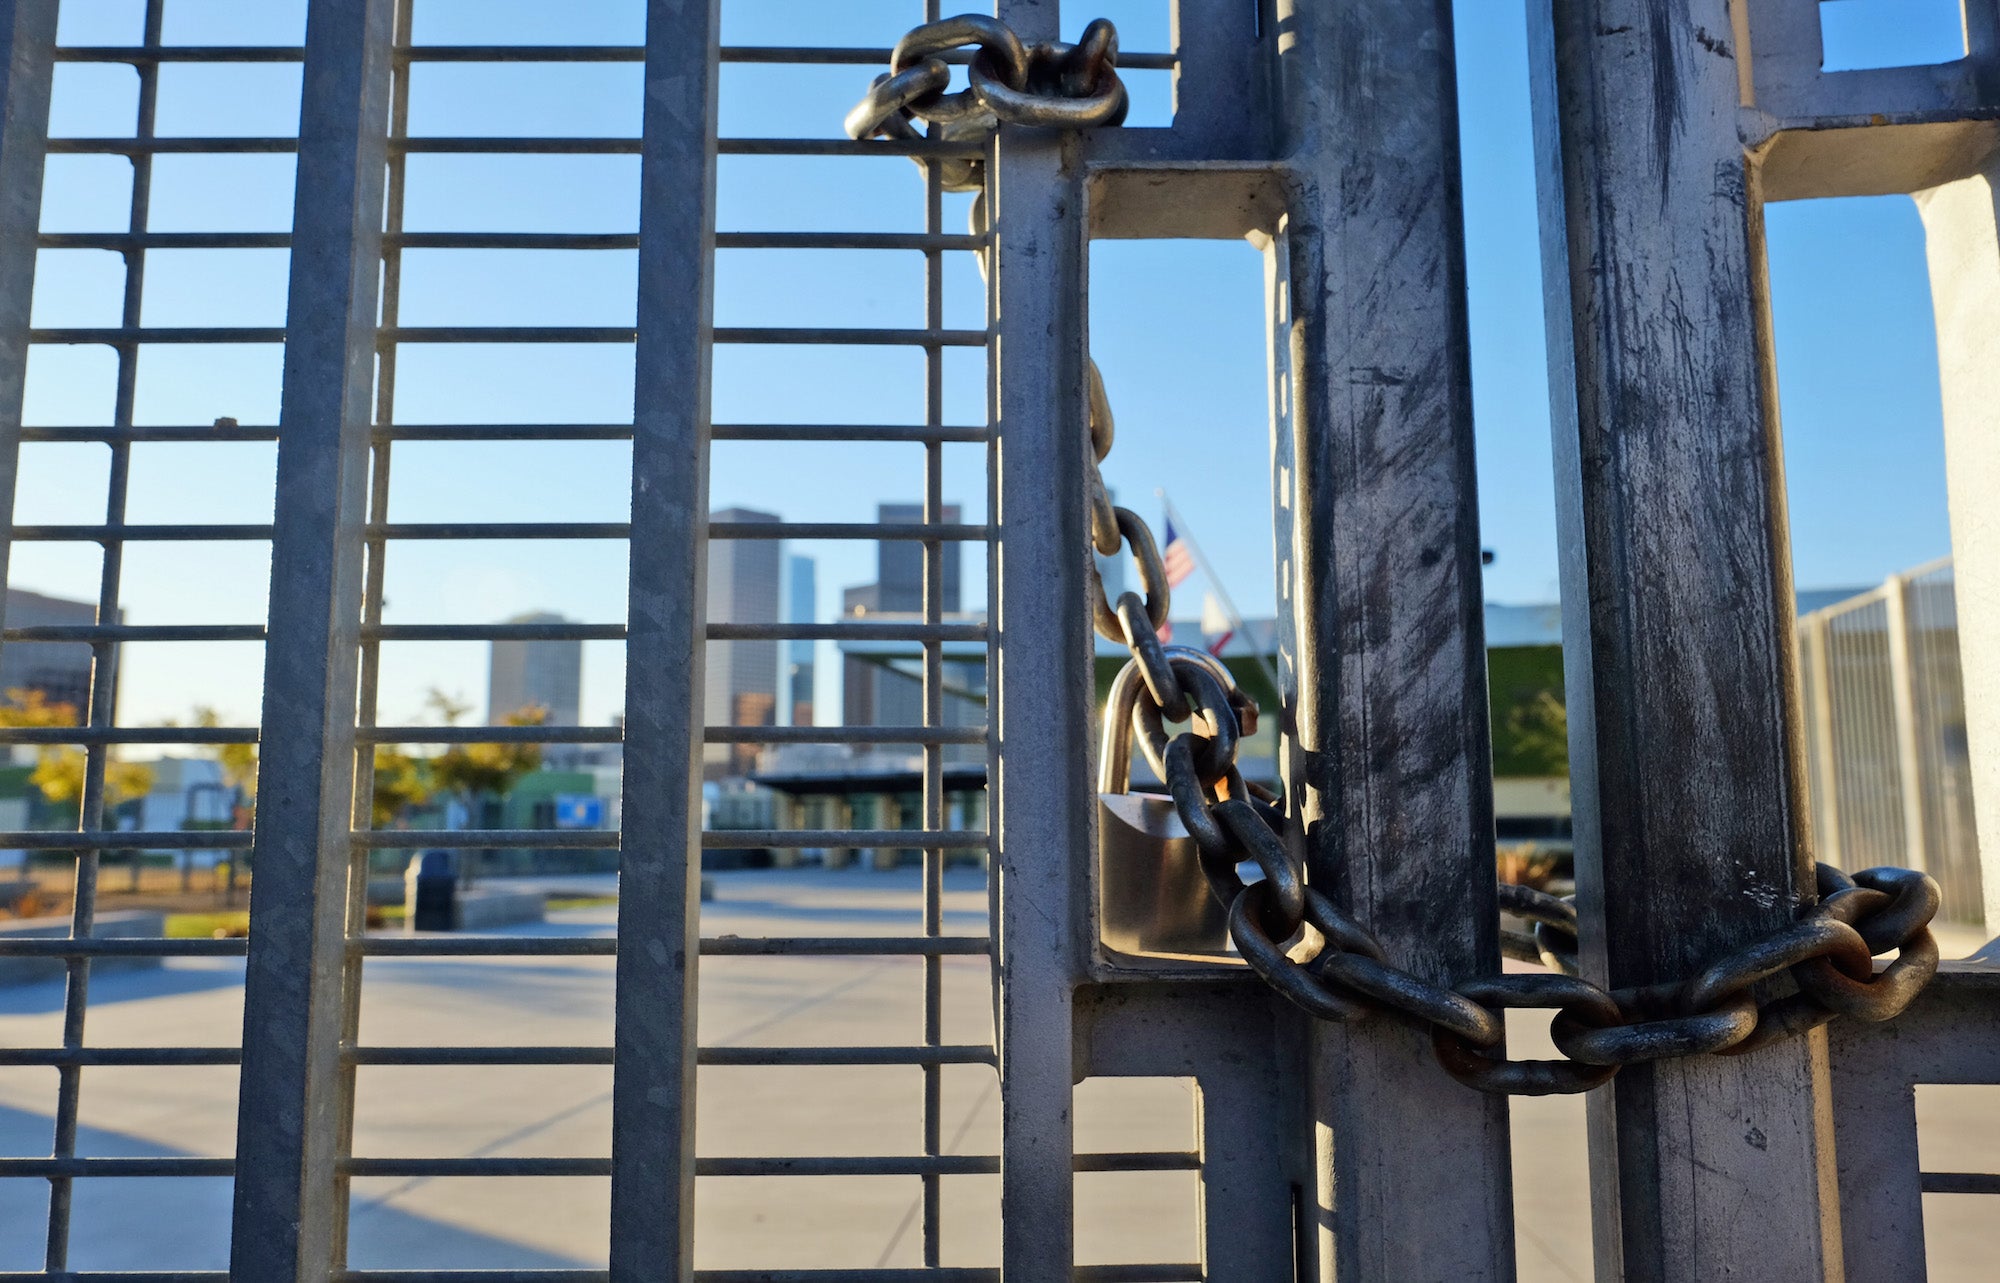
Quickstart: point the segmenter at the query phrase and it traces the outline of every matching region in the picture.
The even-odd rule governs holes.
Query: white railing
[[[1952,563],[1948,557],[1893,576],[1878,587],[1799,617],[1798,627],[1802,713],[1812,817],[1819,858],[1848,870],[1888,864],[1923,869],[1939,880],[1944,892],[1944,917],[1974,924],[1982,918],[1978,839],[1974,819]]]

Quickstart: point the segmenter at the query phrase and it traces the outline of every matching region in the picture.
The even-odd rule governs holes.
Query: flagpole
[[[1256,642],[1221,579],[1191,533],[1191,528],[1162,487],[1155,492],[1181,539],[1185,540],[1191,553],[1223,606],[1233,626],[1250,644],[1252,656],[1270,683],[1272,690],[1282,697],[1283,689],[1276,672],[1266,658],[1262,647]]]

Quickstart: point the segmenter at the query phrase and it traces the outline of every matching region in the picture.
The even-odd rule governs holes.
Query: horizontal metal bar
[[[624,640],[627,628],[621,624],[564,623],[507,624],[454,624],[432,625],[388,624],[362,627],[362,636],[366,639],[382,641],[515,641],[538,640],[559,641]]]
[[[268,524],[228,524],[206,525],[132,524],[11,526],[11,538],[16,542],[93,542],[101,544],[135,542],[185,542],[270,541],[274,527]]]
[[[703,742],[713,744],[883,744],[912,745],[935,744],[985,744],[987,734],[986,727],[821,727],[725,727],[705,727]]]
[[[514,1156],[479,1156],[448,1158],[412,1158],[356,1157],[342,1160],[338,1166],[346,1175],[357,1178],[379,1177],[424,1178],[507,1177],[608,1177],[611,1172],[610,1158]]]
[[[706,1047],[699,1049],[700,1065],[755,1066],[917,1066],[933,1064],[996,1064],[995,1052],[989,1046],[965,1045],[957,1046]],[[448,1066],[612,1065],[614,1049],[609,1046],[371,1046],[348,1049],[346,1059],[354,1065]],[[7,1053],[0,1050],[0,1064],[8,1064]]]
[[[981,936],[741,937],[705,937],[700,944],[701,956],[824,957],[981,956],[991,951],[991,939]],[[351,950],[364,957],[603,957],[616,956],[616,939],[612,936],[498,936],[373,934],[351,941]]]
[[[865,1156],[699,1157],[696,1175],[715,1178],[776,1177],[960,1176],[998,1174],[1001,1160],[998,1155],[873,1155]],[[350,1177],[447,1178],[484,1177],[604,1177],[612,1174],[609,1157],[505,1156],[443,1157],[362,1157],[344,1159],[340,1168]],[[0,1176],[10,1174],[10,1166],[19,1166],[19,1175],[233,1175],[233,1160],[141,1159],[136,1160],[20,1159],[0,1161]],[[1200,1156],[1190,1153],[1104,1153],[1075,1155],[1074,1170],[1092,1172],[1181,1171],[1200,1170]],[[92,1163],[105,1165],[102,1171],[87,1170]],[[56,1170],[67,1164],[74,1164],[78,1170]],[[115,1170],[119,1165],[132,1165],[130,1172]],[[142,1170],[156,1165],[161,1171]],[[190,1170],[172,1170],[178,1164]]]
[[[702,848],[720,850],[772,848],[797,849],[816,847],[898,847],[932,849],[983,849],[989,845],[989,835],[981,831],[857,830],[738,830],[705,832],[702,836]]]
[[[718,249],[764,250],[978,251],[986,244],[984,237],[962,233],[762,231],[717,233],[715,242]],[[593,232],[589,233],[424,231],[385,233],[384,247],[429,250],[487,250],[632,251],[639,245],[637,232]],[[65,245],[84,248],[121,248],[148,242],[147,235],[124,233],[58,233]],[[249,239],[225,233],[152,234],[189,240],[213,239],[219,247],[236,247],[235,241]],[[162,241],[160,248],[180,247],[182,240]],[[269,235],[288,243],[287,235],[274,233]]]
[[[989,335],[983,330],[936,328],[913,329],[814,327],[719,327],[713,331],[716,344],[751,345],[985,347]]]
[[[138,327],[37,328],[29,330],[30,343],[57,345],[79,345],[96,344],[120,347],[133,347],[141,345],[228,344],[279,344],[285,340],[285,327]]]
[[[710,539],[762,540],[983,541],[989,537],[989,526],[969,523],[887,523],[710,522]],[[270,541],[274,527],[265,524],[172,525],[166,524],[67,524],[11,527],[15,542],[95,542]],[[365,527],[370,538],[415,540],[586,539],[620,540],[629,538],[629,522],[381,523]]]
[[[737,521],[709,523],[710,539],[765,540],[969,541],[982,541],[989,538],[990,528],[983,524],[951,523],[826,523]]]
[[[614,830],[357,830],[351,834],[353,844],[364,849],[404,849],[420,847],[442,849],[617,849],[620,835]]]
[[[41,745],[193,744],[257,743],[258,731],[254,728],[206,727],[153,727],[0,727],[0,744]]]
[[[984,151],[978,141],[908,140],[877,139],[860,142],[835,138],[728,137],[717,140],[717,154],[804,157],[835,157],[896,156],[929,159],[977,159]],[[593,155],[640,155],[640,137],[535,136],[531,137],[405,137],[388,140],[391,154]],[[46,140],[50,155],[284,154],[297,152],[296,137],[59,137]]]
[[[241,1050],[236,1047],[60,1047],[22,1048],[0,1047],[0,1067],[162,1067],[235,1066],[241,1063]]]
[[[695,1269],[691,1283],[1001,1283],[998,1269],[976,1265],[939,1265],[926,1270],[859,1267],[848,1269]],[[341,1283],[611,1283],[609,1269],[351,1269],[337,1276]],[[1201,1283],[1205,1276],[1201,1266],[1174,1262],[1170,1265],[1078,1265],[1070,1277],[1071,1283]],[[76,1275],[77,1283],[183,1283],[180,1274],[168,1279],[162,1275]],[[48,1283],[55,1275],[0,1275],[0,1283],[14,1277]],[[187,1275],[188,1283],[206,1283],[223,1275]]]
[[[514,425],[417,425],[377,425],[370,435],[376,441],[517,441],[570,440],[630,440],[634,432],[630,424],[587,424],[565,425],[528,424]]]
[[[989,430],[983,425],[720,424],[711,428],[712,439],[727,441],[813,441],[836,442],[983,443],[989,439]],[[222,442],[269,442],[278,439],[275,425],[90,425],[24,426],[20,430],[24,442],[156,442],[180,444]],[[630,440],[633,431],[629,424],[495,424],[491,425],[417,424],[409,425],[377,425],[372,434],[377,441],[475,441]]]
[[[366,537],[377,539],[422,540],[502,540],[513,539],[536,540],[575,539],[582,540],[624,540],[629,538],[630,526],[625,522],[582,523],[576,522],[553,522],[547,523],[454,522],[450,523],[393,523],[371,524],[365,528]]]
[[[705,1047],[701,1049],[699,1063],[706,1065],[752,1066],[875,1066],[967,1064],[997,1065],[997,1057],[991,1047],[973,1045],[928,1047],[901,1046],[893,1047]]]
[[[114,46],[62,46],[55,49],[54,60],[58,62],[103,62],[142,65],[166,63],[301,62],[305,51],[299,46],[218,46],[198,45]]]
[[[1921,1172],[1921,1191],[1927,1194],[1974,1194],[1989,1195],[2000,1194],[2000,1174],[1948,1172]]]
[[[89,625],[52,625],[5,628],[4,640],[8,643],[171,642],[210,642],[263,641],[265,633],[262,625],[150,625],[93,624]]]
[[[0,1158],[0,1178],[64,1177],[103,1178],[169,1177],[234,1177],[234,1158],[170,1157],[70,1157],[40,1157]]]
[[[0,850],[79,851],[136,848],[172,850],[248,849],[255,835],[247,831],[228,830],[121,831],[24,830],[0,832]]]
[[[111,1283],[232,1283],[227,1273],[218,1271],[82,1271],[24,1272],[0,1271],[0,1283]]]
[[[989,430],[984,426],[868,425],[721,425],[712,426],[711,439],[718,441],[853,441],[979,443],[989,440]]]
[[[384,934],[350,939],[349,951],[363,957],[615,957],[616,941],[612,936],[490,936],[451,934]]]
[[[103,154],[119,155],[202,154],[271,154],[296,153],[297,137],[89,137],[57,137],[48,139],[47,150],[50,155]]]
[[[588,744],[614,744],[622,741],[622,732],[618,727],[595,726],[375,726],[357,728],[357,742],[379,744],[453,744],[476,743]]]
[[[979,251],[987,244],[987,238],[979,235],[955,233],[839,232],[770,231],[766,232],[718,232],[715,238],[718,249],[793,250],[942,250]]]
[[[289,248],[291,240],[290,232],[167,232],[101,231],[97,232],[42,232],[38,238],[41,248],[92,249],[119,251],[145,250]]]
[[[242,957],[247,953],[247,941],[242,937],[209,938],[203,937],[184,938],[144,937],[28,938],[8,936],[0,938],[0,957]]]
[[[383,242],[385,248],[433,250],[636,250],[638,242],[637,232],[600,232],[582,233],[538,232],[405,231],[384,233]]]
[[[271,425],[239,425],[232,426],[193,425],[102,425],[24,426],[18,430],[23,442],[98,443],[160,442],[164,443],[275,442],[278,429]]]
[[[347,1062],[360,1066],[514,1066],[609,1065],[613,1063],[613,1049],[609,1047],[549,1046],[374,1046],[350,1048],[344,1053]]]
[[[894,623],[856,623],[796,624],[746,624],[710,623],[705,633],[710,640],[795,640],[915,642],[938,641],[985,642],[989,635],[984,623],[954,623],[928,624],[912,622]]]
[[[757,937],[725,936],[702,938],[700,952],[702,956],[768,956],[785,957],[886,956],[984,956],[991,951],[992,941],[985,936],[817,937]]]

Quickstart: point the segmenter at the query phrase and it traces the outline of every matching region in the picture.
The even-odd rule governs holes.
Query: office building
[[[509,714],[535,706],[545,710],[545,725],[579,726],[582,664],[582,642],[575,640],[507,640],[490,642],[488,721],[497,724]],[[503,622],[516,625],[562,624],[568,621],[560,614],[541,612],[518,615]]]
[[[86,642],[11,642],[0,648],[0,691],[23,689],[38,691],[51,702],[72,704],[80,720],[87,716],[93,659],[92,647]],[[88,626],[96,623],[97,607],[95,602],[69,600],[11,587],[6,592],[5,623],[10,628],[62,626]]]
[[[704,717],[709,726],[767,726],[775,724],[779,693],[779,643],[771,640],[709,641],[705,654]],[[783,550],[780,541],[715,538],[708,544],[707,617],[710,623],[773,624],[780,622]],[[704,776],[711,779],[747,774],[756,761],[757,745],[717,744],[706,747]],[[777,514],[742,508],[730,508],[711,513],[711,523],[777,522]]]
[[[815,643],[810,640],[791,640],[783,643],[785,664],[784,678],[790,725],[807,726],[814,724],[815,678]],[[814,623],[816,611],[816,562],[810,557],[790,554],[785,561],[787,581],[785,587],[786,621],[795,624]]]

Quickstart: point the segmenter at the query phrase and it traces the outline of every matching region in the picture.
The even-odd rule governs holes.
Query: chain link
[[[1270,793],[1246,782],[1235,762],[1240,741],[1255,733],[1258,711],[1218,658],[1201,649],[1163,644],[1158,632],[1170,615],[1171,587],[1152,532],[1137,514],[1112,504],[1099,467],[1112,448],[1116,429],[1101,374],[1093,360],[1086,365],[1090,462],[1085,480],[1091,551],[1106,557],[1127,549],[1138,568],[1141,589],[1111,601],[1092,562],[1093,627],[1132,653],[1107,705],[1103,755],[1127,763],[1133,738],[1166,786],[1241,956],[1273,989],[1315,1018],[1350,1023],[1389,1013],[1431,1030],[1437,1060],[1455,1078],[1483,1092],[1530,1095],[1575,1093],[1603,1086],[1625,1065],[1703,1054],[1739,1055],[1842,1017],[1881,1022],[1902,1013],[1936,974],[1940,954],[1928,927],[1941,902],[1937,882],[1918,871],[1885,868],[1847,874],[1817,865],[1818,903],[1792,924],[1717,961],[1684,983],[1609,991],[1578,975],[1578,915],[1573,901],[1521,885],[1499,884],[1499,907],[1531,924],[1528,932],[1502,931],[1505,956],[1545,965],[1548,973],[1484,976],[1446,988],[1394,966],[1373,934],[1305,880],[1296,830]],[[967,15],[919,26],[895,46],[890,66],[845,119],[849,137],[919,141],[918,119],[948,142],[988,137],[1002,124],[1072,129],[1121,124],[1128,99],[1116,72],[1117,35],[1110,21],[1094,21],[1077,44],[1027,45],[995,18]],[[1551,1037],[1564,1059],[1522,1061],[1505,1058],[1503,1011],[1522,1008],[1552,1010]],[[984,191],[984,162],[949,159],[939,170],[946,191]],[[949,58],[969,62],[969,87],[949,93]],[[1878,974],[1873,958],[1893,951],[1895,958]],[[1247,884],[1238,870],[1248,863],[1261,875]]]
[[[931,139],[969,143],[990,137],[1001,124],[1074,130],[1118,126],[1129,110],[1129,95],[1117,73],[1118,39],[1114,24],[1102,18],[1088,24],[1077,43],[1045,42],[1029,46],[997,18],[968,14],[924,24],[908,32],[892,51],[890,71],[879,76],[844,120],[847,136],[858,141],[880,136],[908,143],[926,138],[918,122],[932,126]],[[983,191],[986,181],[983,160],[951,159],[939,163],[940,182],[947,192]],[[948,93],[951,60],[967,62],[968,88]],[[1109,526],[1093,526],[1100,551],[1109,556],[1118,547]],[[1108,411],[1100,458],[1110,445]]]

